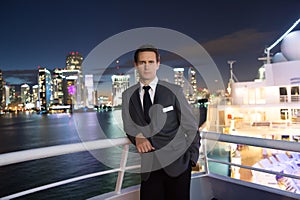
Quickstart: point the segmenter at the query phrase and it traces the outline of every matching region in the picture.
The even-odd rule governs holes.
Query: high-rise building
[[[129,86],[129,80],[130,76],[128,75],[114,75],[110,78],[112,78],[112,105],[114,106],[118,106],[122,105],[122,94]]]
[[[3,78],[2,70],[0,70],[0,110],[3,109],[4,109],[4,84],[5,86]]]
[[[62,70],[60,70],[60,72],[63,78],[63,82],[64,104],[68,105],[72,105],[72,109],[78,109],[84,107],[86,102],[85,89],[83,77],[82,72],[82,67],[83,57],[77,52],[70,52],[66,59],[66,68]]]
[[[34,85],[32,88],[32,103],[33,103],[35,108],[38,109],[40,109],[40,104],[38,96],[39,98],[39,87],[38,85]]]
[[[189,91],[189,99],[190,101],[194,101],[196,100],[197,92],[197,88],[196,73],[195,69],[194,69],[191,67],[190,67],[188,72],[189,84],[190,84]]]
[[[28,84],[22,84],[21,87],[21,95],[20,93],[21,97],[21,102],[25,105],[31,102],[31,98],[30,87]]]
[[[98,103],[102,108],[106,106],[111,106],[111,102],[108,96],[99,96],[98,99]]]
[[[140,78],[140,76],[136,68],[134,69],[135,83],[138,83]]]
[[[54,69],[52,78],[53,90],[53,104],[62,105],[72,105],[72,109],[77,109],[83,107],[84,105],[85,98],[84,97],[84,87],[83,78],[82,74],[80,70]]]
[[[174,80],[175,84],[181,86],[183,89],[184,85],[184,68],[174,68],[174,74],[175,72],[174,76]]]
[[[51,73],[45,68],[39,68],[38,78],[39,92],[39,98],[41,109],[41,110],[48,111],[51,103],[52,96],[51,77]]]
[[[82,70],[81,67],[82,67],[83,57],[77,52],[71,52],[67,55],[66,60],[66,69],[69,70]]]
[[[16,102],[17,100],[16,91],[15,86],[9,86],[9,96],[10,102]]]
[[[94,90],[93,93],[93,105],[98,107],[100,103],[99,104],[98,98],[98,94],[97,90]]]
[[[10,96],[10,87],[6,85],[5,84],[3,88],[4,98],[3,96],[4,100],[4,103],[3,108],[7,108],[10,103],[11,103]]]
[[[94,89],[93,75],[85,75],[85,83],[86,93],[85,97],[86,101],[86,106],[89,107],[93,107],[95,100],[93,95]]]
[[[52,78],[53,88],[53,104],[57,104],[62,105],[64,104],[64,89],[63,91],[64,83],[64,78],[62,70],[58,69],[55,69],[53,72]]]
[[[64,101],[66,105],[69,105],[73,108],[71,109],[76,108],[76,109],[78,108],[77,103],[77,97],[76,99],[77,90],[76,86],[77,76],[67,76],[65,80],[64,87]]]
[[[61,69],[63,88],[63,94],[64,104],[68,105],[72,105],[74,109],[76,109],[84,107],[85,98],[84,95],[84,87],[83,78],[82,74],[80,70],[69,70],[63,69],[62,71]]]

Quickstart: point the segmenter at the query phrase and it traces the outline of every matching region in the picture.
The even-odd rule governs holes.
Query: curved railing
[[[104,139],[93,141],[79,143],[60,145],[53,146],[33,149],[14,152],[2,154],[0,156],[0,166],[3,166],[11,164],[23,162],[33,160],[50,157],[79,152],[101,149],[130,144],[130,141],[126,138],[117,138],[115,139]]]
[[[208,165],[209,162],[213,162],[228,165],[231,167],[237,167],[247,169],[252,171],[256,171],[274,175],[293,179],[300,183],[300,165],[298,165],[298,174],[283,173],[284,170],[277,171],[272,169],[266,169],[252,166],[248,166],[234,163],[230,162],[222,161],[210,158],[207,157],[207,149],[206,142],[207,140],[214,141],[230,143],[242,145],[246,145],[250,146],[266,148],[286,151],[291,152],[298,152],[298,154],[300,159],[300,155],[299,142],[295,142],[279,140],[274,140],[258,138],[243,136],[230,135],[211,132],[202,132],[202,138],[204,145],[202,145],[204,157],[203,157],[205,165],[205,169],[206,173],[210,173]],[[297,185],[298,190],[297,193],[300,194],[300,184]]]
[[[44,158],[79,152],[101,149],[119,146],[123,146],[123,150],[119,168],[98,172],[77,177],[53,183],[38,187],[0,198],[1,199],[11,199],[19,197],[40,191],[77,181],[106,174],[118,172],[118,176],[115,188],[115,191],[118,195],[121,191],[124,175],[126,170],[135,169],[141,167],[138,165],[126,166],[130,141],[126,138],[118,138],[116,139],[106,139],[94,141],[72,144],[61,145],[14,152],[2,154],[0,156],[0,166],[4,166],[17,163]],[[207,157],[207,151],[206,140],[215,141],[247,145],[288,151],[299,152],[299,143],[295,142],[282,141],[240,136],[227,135],[211,132],[201,132],[202,142],[201,140],[203,158],[205,165],[205,172],[209,174],[208,162],[215,162],[247,169],[283,176],[295,179],[300,179],[300,177],[295,175],[289,174],[248,166],[218,160]]]
[[[122,156],[120,162],[120,166],[119,168],[103,171],[89,174],[65,180],[49,184],[31,189],[0,198],[1,200],[12,199],[23,196],[40,191],[48,189],[66,184],[94,177],[112,173],[118,172],[118,176],[115,188],[115,193],[120,193],[121,191],[124,175],[126,170],[135,169],[141,167],[138,165],[126,166],[130,141],[126,138],[118,138],[116,139],[105,139],[94,141],[80,143],[61,145],[54,146],[34,149],[26,150],[2,154],[0,156],[0,167],[3,166],[34,160],[68,154],[87,151],[95,150],[113,147],[118,146],[123,146]]]

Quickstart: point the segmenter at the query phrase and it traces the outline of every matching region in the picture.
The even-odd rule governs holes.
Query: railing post
[[[202,148],[203,152],[204,168],[206,174],[209,174],[208,160],[207,157],[207,140],[206,138],[202,138],[203,140],[202,139],[203,143]],[[202,133],[205,134],[207,133]]]
[[[126,165],[128,156],[129,146],[127,143],[123,148],[122,155],[120,162],[120,169],[118,173],[118,178],[116,183],[115,192],[119,194],[121,193],[122,185],[125,172]]]

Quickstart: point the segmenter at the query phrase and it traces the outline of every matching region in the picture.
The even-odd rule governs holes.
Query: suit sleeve
[[[180,125],[185,135],[187,142],[190,146],[188,148],[188,152],[190,155],[190,159],[193,167],[194,166],[195,166],[198,160],[199,155],[200,141],[200,135],[198,127],[198,123],[195,117],[190,104],[187,101],[184,95],[182,88],[181,88],[177,91],[176,98],[177,96],[177,101],[176,106],[179,113],[178,114],[180,122]]]
[[[128,96],[126,92],[123,92],[122,97],[122,113],[123,127],[126,134],[129,140],[135,145],[135,137],[138,133],[138,131],[135,125],[131,119],[131,117],[129,111],[129,100]]]

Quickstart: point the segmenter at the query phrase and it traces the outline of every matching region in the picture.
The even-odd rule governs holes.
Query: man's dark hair
[[[157,48],[151,45],[144,45],[140,47],[135,51],[134,56],[134,62],[137,63],[138,61],[138,57],[140,52],[154,52],[156,56],[156,61],[159,62],[160,60],[160,56]]]

